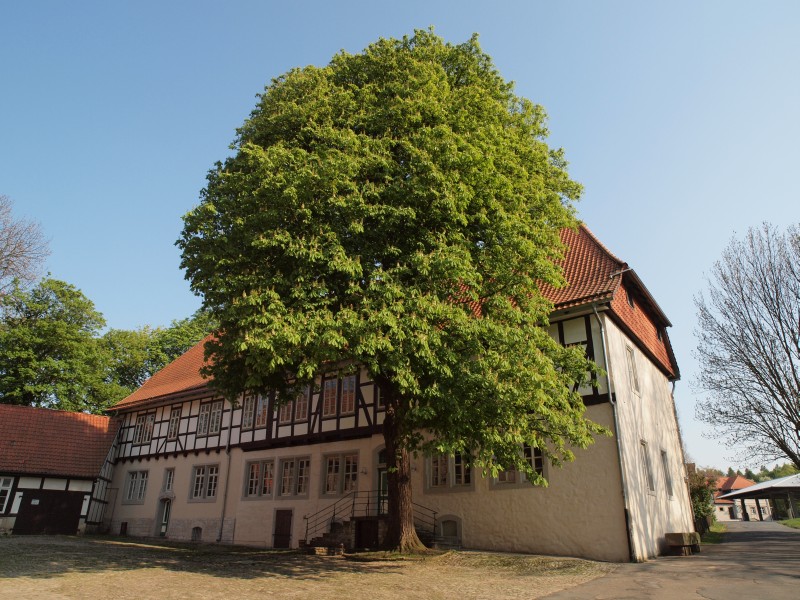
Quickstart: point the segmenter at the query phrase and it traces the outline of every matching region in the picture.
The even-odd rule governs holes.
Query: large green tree
[[[470,452],[473,466],[492,472],[503,466],[521,468],[538,484],[546,483],[520,457],[521,443],[540,448],[555,463],[573,458],[571,447],[586,447],[599,428],[584,418],[584,407],[573,386],[591,367],[580,350],[561,348],[544,330],[552,306],[540,293],[541,282],[562,285],[560,229],[577,225],[572,204],[581,188],[568,177],[562,152],[547,147],[544,109],[516,95],[474,38],[455,46],[424,30],[409,37],[377,41],[359,54],[339,53],[326,67],[293,69],[267,86],[251,116],[238,131],[233,155],[211,170],[199,205],[185,216],[179,245],[190,284],[219,321],[219,337],[206,344],[213,384],[232,398],[245,389],[279,391],[288,398],[293,385],[306,385],[334,364],[362,364],[377,384],[387,409],[383,428],[389,469],[389,545],[408,551],[420,547],[412,523],[410,457],[413,452]]]
[[[62,281],[46,278],[28,290],[17,285],[7,294],[0,297],[0,309],[2,316],[0,323],[0,399],[2,403],[97,412],[124,395],[124,390],[118,383],[107,378],[108,356],[96,342],[100,329],[106,324],[102,316],[80,290]]]
[[[46,278],[30,288],[16,284],[8,294],[0,296],[0,402],[4,403],[78,411],[101,412],[132,392],[154,373],[202,339],[215,325],[207,313],[199,311],[189,318],[175,321],[167,328],[142,327],[136,330],[111,329],[100,335],[105,321],[92,302],[77,288],[62,281]]]

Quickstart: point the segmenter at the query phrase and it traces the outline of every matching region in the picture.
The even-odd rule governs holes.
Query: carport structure
[[[718,497],[721,499],[740,500],[744,509],[744,499],[755,499],[760,521],[764,519],[759,500],[765,500],[771,503],[773,516],[775,520],[796,518],[800,517],[800,473],[789,476],[764,482]]]

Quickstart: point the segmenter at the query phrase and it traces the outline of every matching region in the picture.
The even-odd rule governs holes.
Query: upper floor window
[[[167,437],[169,440],[173,440],[177,438],[179,431],[180,420],[181,414],[181,406],[173,406],[170,411],[170,416],[168,428]]]
[[[309,388],[308,386],[295,398],[295,421],[301,422],[308,419],[309,393]]]
[[[661,461],[664,474],[666,490],[669,497],[673,497],[674,494],[673,489],[673,485],[671,473],[669,466],[669,462],[667,452],[661,449]]]
[[[287,401],[280,406],[278,418],[280,424],[291,423],[292,420],[293,402],[291,401]]]
[[[244,397],[242,405],[242,412],[241,429],[253,429],[254,417],[255,403],[256,399],[254,395],[251,394]]]
[[[256,401],[255,424],[255,428],[261,428],[266,426],[268,418],[268,397],[261,394],[259,394]]]
[[[533,471],[539,475],[544,475],[544,459],[543,454],[540,448],[525,444],[522,448],[522,456],[524,461],[528,463]],[[510,468],[499,472],[495,483],[502,484],[516,484],[525,482],[528,479],[525,473],[515,468]]]
[[[222,399],[211,403],[202,404],[198,415],[197,428],[197,435],[207,435],[220,433],[223,404]]]
[[[215,500],[218,481],[219,471],[218,465],[202,465],[193,467],[192,478],[191,499],[196,500]]]
[[[142,444],[149,443],[152,438],[155,416],[154,412],[147,414],[141,414],[137,415],[134,433],[133,444]]]
[[[323,417],[334,416],[336,413],[336,405],[338,381],[337,379],[329,379],[324,382],[323,391],[323,404],[322,415]]]
[[[129,471],[126,476],[126,482],[124,499],[126,503],[143,503],[145,497],[148,478],[148,471],[145,470],[141,471]]]
[[[354,413],[356,392],[356,379],[355,375],[350,375],[342,378],[342,393],[340,411],[341,414],[349,414]]]
[[[626,346],[626,352],[629,376],[631,388],[636,394],[640,394],[640,388],[637,370],[636,367],[635,352],[630,346]]]
[[[647,486],[649,492],[654,492],[655,488],[654,479],[651,466],[647,442],[641,439],[640,444],[641,457]]]

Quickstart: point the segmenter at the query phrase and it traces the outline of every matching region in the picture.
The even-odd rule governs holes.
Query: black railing
[[[388,504],[385,492],[372,490],[352,492],[314,513],[304,516],[306,523],[305,541],[310,544],[313,539],[320,537],[329,532],[333,523],[351,520],[357,517],[378,516],[385,516]],[[431,546],[436,540],[436,511],[416,503],[412,503],[413,511],[414,525],[422,541]]]

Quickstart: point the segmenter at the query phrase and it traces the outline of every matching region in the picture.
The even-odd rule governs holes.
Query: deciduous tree
[[[791,226],[783,234],[768,223],[748,231],[743,240],[733,239],[711,271],[706,292],[695,299],[698,312],[698,356],[702,370],[698,378],[699,387],[707,393],[707,399],[697,404],[697,417],[713,426],[713,433],[745,448],[748,456],[771,460],[787,458],[800,469],[800,226]]]
[[[214,384],[232,399],[245,389],[289,391],[292,386],[306,385],[334,366],[363,365],[377,384],[386,407],[383,430],[389,469],[389,545],[406,551],[420,548],[412,523],[410,456],[414,452],[470,453],[473,466],[492,473],[503,467],[519,467],[537,484],[546,484],[521,457],[521,444],[538,447],[555,463],[573,459],[572,447],[586,447],[600,428],[584,418],[584,405],[572,386],[592,368],[580,349],[562,349],[544,330],[552,306],[539,291],[541,281],[562,286],[560,229],[576,225],[572,204],[581,188],[568,177],[562,152],[547,147],[544,109],[516,95],[475,39],[452,46],[429,31],[418,31],[411,38],[379,40],[360,54],[339,53],[326,67],[295,68],[268,85],[251,116],[238,131],[233,155],[211,170],[199,205],[185,216],[180,246],[188,280],[220,323],[219,337],[206,345]]]
[[[12,201],[5,195],[0,195],[0,294],[8,291],[13,284],[14,280],[18,280],[29,283],[36,279],[39,267],[49,253],[47,243],[38,224],[34,222],[21,219],[15,219],[12,213],[13,205]]]
[[[98,412],[123,396],[126,391],[117,383],[107,378],[108,356],[97,343],[96,337],[106,322],[89,299],[73,286],[55,279],[44,279],[28,290],[17,285],[7,294],[0,297],[2,320],[0,324],[0,399],[3,403],[54,408],[66,410]]]

